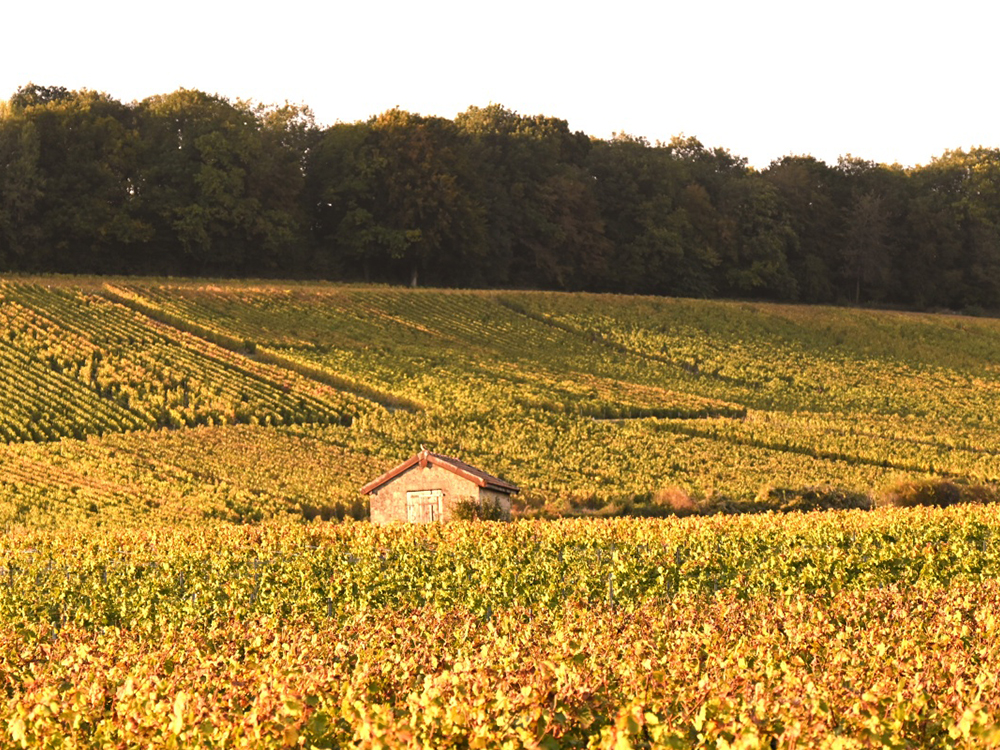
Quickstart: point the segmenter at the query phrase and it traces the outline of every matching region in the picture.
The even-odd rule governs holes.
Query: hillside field
[[[943,480],[968,487],[1000,483],[1000,320],[962,316],[608,295],[164,279],[13,277],[0,281],[0,682],[0,745],[22,747],[763,747],[981,747],[1000,743],[1000,512],[997,505],[778,513],[786,497],[817,486],[881,505],[882,490],[906,481]],[[474,464],[520,485],[516,522],[373,527],[357,488],[423,446]]]
[[[3,281],[0,291],[0,486],[0,519],[38,526],[72,517],[91,522],[218,517],[236,520],[279,514],[365,517],[357,487],[424,446],[480,465],[524,487],[521,512],[557,514],[639,507],[659,491],[673,486],[699,497],[750,501],[766,489],[829,485],[867,493],[903,478],[949,475],[981,482],[1000,478],[997,396],[1000,392],[1000,322],[990,319],[766,304],[524,292],[473,292],[302,285],[56,279]]]

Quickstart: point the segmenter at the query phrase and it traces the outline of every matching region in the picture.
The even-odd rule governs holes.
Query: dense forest
[[[706,147],[695,138],[679,136],[664,144],[622,133],[604,141],[573,131],[558,117],[521,115],[501,106],[471,107],[451,120],[393,109],[362,122],[317,126],[307,107],[264,106],[185,89],[127,104],[104,93],[28,84],[0,105],[0,271],[328,278],[462,286],[574,289],[703,297],[743,297],[806,302],[841,302],[979,311],[1000,309],[1000,148],[949,151],[925,165],[909,169],[846,156],[833,166],[809,156],[785,156],[759,171],[725,149]]]

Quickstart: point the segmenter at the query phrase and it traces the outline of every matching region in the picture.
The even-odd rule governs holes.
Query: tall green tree
[[[844,229],[844,217],[841,205],[841,174],[823,162],[810,156],[787,156],[771,163],[761,176],[776,190],[781,212],[796,240],[787,244],[789,269],[797,281],[800,300],[808,302],[833,302],[837,297],[833,271],[840,263],[839,255]]]
[[[759,173],[748,173],[740,178],[729,181],[723,202],[722,235],[721,247],[726,291],[735,296],[759,296],[794,301],[798,296],[798,284],[789,266],[788,258],[797,248],[798,238],[781,207],[776,190]]]
[[[496,104],[483,108],[473,107],[456,117],[457,127],[472,140],[472,160],[478,165],[476,191],[486,211],[488,234],[488,255],[496,284],[567,289],[588,287],[602,283],[611,249],[604,235],[602,219],[587,158],[592,143],[583,133],[570,131],[567,121],[543,116],[523,116]]]
[[[889,222],[883,199],[876,193],[869,191],[857,195],[848,216],[842,252],[846,274],[853,286],[853,299],[856,304],[860,301],[863,287],[885,288],[890,269],[890,261],[888,253],[888,242]]]
[[[468,161],[464,141],[452,122],[442,118],[421,116],[394,108],[364,123],[338,124],[326,130],[309,158],[309,187],[321,262],[328,267],[361,266],[366,277],[377,266],[396,278],[404,277],[415,287],[425,275],[440,283],[458,283],[473,276],[484,251],[484,214],[470,187],[472,165]]]
[[[670,149],[661,144],[651,147],[647,139],[617,133],[611,140],[594,142],[588,164],[596,180],[596,190],[608,240],[613,248],[614,262],[608,264],[608,286],[617,291],[711,297],[715,290],[713,276],[719,261],[716,241],[717,215],[707,190],[694,181],[690,173]]]
[[[452,122],[443,118],[419,116],[394,108],[371,120],[370,163],[375,184],[371,211],[378,229],[375,238],[389,258],[400,263],[407,269],[411,286],[417,286],[422,272],[432,271],[440,278],[449,276],[449,264],[475,264],[482,253],[483,228],[481,211],[465,186],[468,175],[460,136]],[[457,269],[455,277],[462,278],[468,269]]]
[[[306,215],[302,202],[305,186],[302,150],[311,139],[311,117],[307,111],[288,107],[268,110],[197,91],[181,89],[171,94],[149,98],[140,103],[138,113],[142,147],[139,179],[134,189],[141,203],[141,216],[156,231],[136,264],[149,271],[179,266],[183,273],[206,274],[288,273],[295,270],[297,250],[304,243]]]
[[[315,247],[311,267],[327,277],[358,276],[359,269],[365,281],[370,281],[373,267],[385,260],[376,237],[376,226],[373,214],[375,185],[374,164],[370,148],[371,126],[368,122],[340,123],[324,129],[306,157],[306,200],[311,219],[312,240]]]
[[[932,163],[931,169],[945,171],[949,176],[950,217],[961,226],[962,252],[962,306],[988,308],[1000,306],[1000,149],[979,147],[967,151],[959,150],[947,152]]]
[[[22,269],[30,267],[32,261],[31,254],[42,245],[41,227],[38,220],[37,205],[43,195],[44,182],[39,168],[40,144],[35,125],[10,103],[3,101],[0,105],[0,269]]]
[[[2,178],[4,236],[8,254],[22,268],[31,270],[96,271],[122,270],[118,264],[121,248],[146,236],[148,229],[131,211],[136,170],[136,136],[133,109],[103,93],[88,91],[69,91],[60,87],[42,87],[30,84],[13,95],[4,112],[0,147],[6,167]]]
[[[838,160],[837,170],[844,178],[845,196],[841,199],[845,222],[840,251],[841,264],[836,273],[841,280],[844,296],[857,304],[860,300],[898,302],[907,294],[897,270],[905,254],[903,239],[905,229],[903,225],[909,200],[906,171],[897,165],[883,165],[846,155]]]
[[[962,199],[965,170],[963,166],[948,159],[936,159],[928,165],[913,170],[909,178],[911,195],[906,208],[904,247],[896,270],[906,293],[899,301],[919,308],[936,307],[960,309],[968,304],[965,283],[965,240],[968,217]]]

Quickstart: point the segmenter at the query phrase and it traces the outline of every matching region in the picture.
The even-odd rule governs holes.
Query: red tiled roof
[[[498,490],[508,494],[513,494],[519,492],[519,488],[515,485],[481,470],[455,458],[423,450],[406,461],[391,469],[376,479],[363,486],[360,490],[362,494],[368,494],[400,475],[417,464],[425,465],[430,464],[446,469],[473,482],[481,487]]]

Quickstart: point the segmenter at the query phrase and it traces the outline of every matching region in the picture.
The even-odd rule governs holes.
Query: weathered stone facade
[[[370,494],[371,521],[375,523],[410,522],[421,523],[450,520],[456,503],[466,500],[496,502],[508,518],[511,507],[510,497],[498,491],[479,487],[475,483],[438,466],[429,465],[425,467],[416,465]],[[440,496],[422,494],[440,491]]]
[[[423,452],[362,489],[370,498],[370,515],[372,523],[383,524],[398,522],[427,523],[450,520],[458,503],[471,500],[479,504],[485,502],[498,505],[503,516],[509,518],[511,507],[510,493],[518,491],[516,487],[454,459]]]

